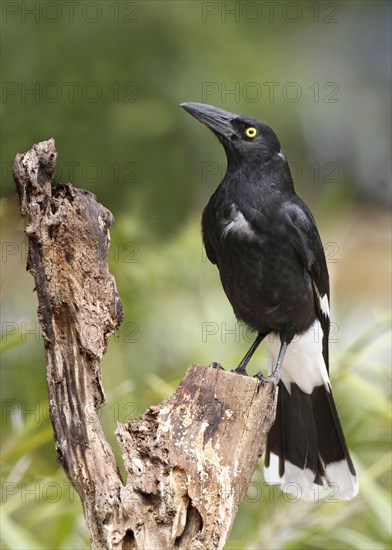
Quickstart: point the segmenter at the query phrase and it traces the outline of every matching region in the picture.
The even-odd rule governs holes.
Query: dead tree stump
[[[108,271],[107,258],[110,243],[109,228],[114,222],[112,214],[98,202],[93,194],[68,184],[51,185],[57,156],[54,139],[34,145],[26,154],[17,154],[14,165],[14,176],[19,196],[21,213],[27,220],[26,234],[29,240],[28,269],[34,277],[38,299],[38,312],[45,344],[50,411],[58,460],[80,496],[93,549],[219,549],[223,548],[259,457],[264,449],[263,439],[274,421],[276,402],[273,398],[270,385],[260,387],[255,379],[236,375],[223,370],[192,365],[173,395],[158,406],[149,408],[140,419],[118,427],[116,431],[127,473],[126,483],[121,479],[113,452],[106,440],[99,421],[98,412],[105,399],[101,378],[101,361],[107,346],[107,338],[121,325],[122,308],[114,280]]]

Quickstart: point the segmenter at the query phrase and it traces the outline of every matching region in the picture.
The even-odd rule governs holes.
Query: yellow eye
[[[248,127],[245,132],[245,133],[248,138],[253,138],[257,135],[257,131],[255,127]]]

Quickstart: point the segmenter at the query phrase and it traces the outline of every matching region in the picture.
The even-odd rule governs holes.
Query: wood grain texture
[[[223,548],[258,459],[263,451],[263,439],[274,420],[276,403],[270,385],[260,386],[256,380],[214,368],[192,365],[173,395],[161,404],[146,411],[140,420],[118,426],[116,433],[121,449],[128,479],[122,481],[113,453],[103,433],[98,414],[105,400],[101,377],[101,360],[106,350],[108,337],[119,327],[122,319],[122,308],[114,280],[108,270],[107,257],[110,244],[109,228],[114,222],[112,214],[98,202],[93,194],[68,184],[51,185],[57,156],[55,143],[52,139],[34,145],[29,152],[15,156],[14,176],[19,196],[21,213],[27,220],[26,233],[29,239],[28,268],[35,280],[38,303],[38,313],[44,337],[50,410],[58,460],[80,495],[93,549],[216,549]]]

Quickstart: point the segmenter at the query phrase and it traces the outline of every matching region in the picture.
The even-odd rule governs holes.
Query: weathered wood
[[[264,449],[263,439],[273,422],[275,409],[271,397],[271,386],[260,387],[254,379],[211,368],[193,365],[188,370],[186,376],[171,398],[146,412],[138,423],[118,427],[116,434],[123,451],[123,456],[128,475],[127,492],[139,498],[130,505],[138,508],[144,521],[142,528],[149,532],[146,548],[171,548],[174,544],[181,548],[223,548],[233,523],[238,507],[244,496],[257,461]],[[159,534],[153,527],[160,524]]]
[[[101,378],[101,361],[106,349],[108,336],[117,329],[122,319],[122,307],[113,278],[108,271],[109,228],[114,221],[110,212],[97,202],[94,195],[69,184],[51,185],[57,156],[54,139],[36,144],[28,153],[15,156],[14,175],[19,195],[21,214],[27,218],[26,233],[29,239],[28,268],[34,277],[38,299],[38,312],[45,343],[49,400],[58,460],[80,495],[93,549],[214,549],[223,548],[257,461],[263,450],[263,438],[274,421],[275,405],[270,386],[260,387],[256,380],[221,370],[193,365],[171,398],[147,410],[140,421],[118,426],[116,435],[120,444],[127,473],[126,484],[122,481],[114,456],[101,428],[98,412],[105,399]]]

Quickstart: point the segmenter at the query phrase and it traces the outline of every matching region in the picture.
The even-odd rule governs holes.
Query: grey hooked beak
[[[182,103],[180,106],[204,125],[210,129],[215,133],[230,139],[236,132],[231,123],[237,116],[234,114],[207,104],[199,103]]]

